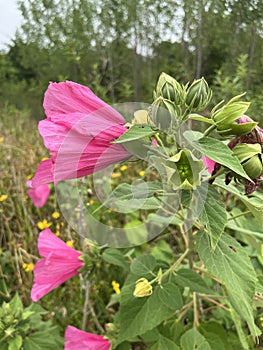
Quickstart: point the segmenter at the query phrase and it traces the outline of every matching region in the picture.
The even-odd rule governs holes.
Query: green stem
[[[206,130],[203,135],[203,137],[205,137],[209,135],[216,127],[216,125],[212,125],[207,129]]]
[[[177,268],[185,258],[188,254],[190,250],[187,248],[185,251],[173,265],[167,270],[162,274],[162,278],[163,277],[168,274],[176,270]]]

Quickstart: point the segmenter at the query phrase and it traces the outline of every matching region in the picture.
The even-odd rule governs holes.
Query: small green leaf
[[[193,328],[185,332],[182,336],[180,340],[180,344],[182,349],[185,350],[213,350],[210,346],[205,337],[200,334],[197,330]]]
[[[203,122],[214,125],[216,124],[213,120],[206,117],[202,116],[198,114],[191,114],[187,117],[189,117],[189,119]]]
[[[19,350],[21,349],[23,340],[21,336],[20,335],[16,335],[13,339],[9,340],[8,349],[9,350]]]
[[[115,143],[122,143],[131,141],[141,139],[145,137],[154,135],[157,131],[157,129],[153,129],[153,127],[147,124],[136,124],[132,126],[124,133],[117,139],[112,142]]]
[[[240,192],[238,188],[235,186],[231,184],[227,185],[225,184],[223,179],[221,179],[217,178],[213,185],[215,185],[233,194],[245,204],[250,212],[255,216],[261,225],[263,225],[263,205],[262,198],[254,196],[255,197],[249,197]]]
[[[105,261],[113,265],[116,265],[121,267],[126,270],[128,267],[126,260],[121,251],[115,248],[108,248],[103,252],[102,257]]]
[[[151,350],[180,350],[179,346],[177,345],[171,340],[161,335],[160,334],[158,341],[148,349]]]
[[[156,265],[156,261],[154,257],[151,255],[143,255],[134,259],[131,265],[130,269],[133,274],[141,276],[148,275],[146,274],[152,273]]]
[[[213,290],[208,287],[200,275],[193,271],[193,270],[183,268],[177,271],[176,272],[176,276],[175,274],[174,280],[179,286],[184,287],[189,287],[191,291],[200,293],[209,294],[213,294],[214,292]]]
[[[183,306],[183,302],[181,293],[178,287],[173,283],[167,283],[160,286],[162,287],[158,289],[158,295],[161,302],[173,310],[178,310],[182,308]]]

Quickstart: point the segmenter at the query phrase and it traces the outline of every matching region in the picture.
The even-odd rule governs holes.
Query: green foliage
[[[59,335],[57,327],[52,326],[52,320],[43,321],[43,317],[48,313],[38,305],[32,304],[28,307],[24,308],[18,295],[16,294],[12,300],[8,303],[4,302],[0,309],[0,343],[1,349],[12,350],[17,350],[22,349],[26,350],[39,349],[56,349],[59,347],[63,346],[63,340]]]

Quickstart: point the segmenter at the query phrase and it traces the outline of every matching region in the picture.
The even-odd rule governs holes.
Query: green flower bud
[[[174,189],[178,189],[191,190],[195,189],[201,183],[200,178],[200,172],[204,169],[203,160],[197,160],[192,154],[189,150],[181,150],[180,152],[170,158],[166,161],[166,165],[171,168],[175,169],[171,174],[170,179],[169,179],[172,184]]]
[[[209,87],[205,79],[203,77],[200,79],[192,81],[194,82],[187,88],[186,93],[185,103],[192,111],[196,111],[205,109],[209,103],[212,97],[212,91]]]
[[[161,96],[165,99],[170,101],[178,105],[182,104],[183,99],[184,91],[181,85],[172,77],[167,74],[163,73],[162,72],[157,83],[155,92],[154,93],[154,99],[155,99]]]
[[[260,144],[237,144],[233,150],[233,154],[238,158],[244,169],[250,178],[253,179],[260,177],[263,172],[261,146]]]
[[[254,156],[242,164],[243,167],[246,172],[251,179],[256,179],[262,175],[263,171],[262,160],[260,155],[255,155],[257,156]]]
[[[173,125],[171,124],[175,124],[178,122],[177,109],[174,103],[169,100],[162,98],[164,97],[159,97],[152,104],[150,113],[151,119],[156,126],[158,128],[162,130],[167,129],[168,129]]]

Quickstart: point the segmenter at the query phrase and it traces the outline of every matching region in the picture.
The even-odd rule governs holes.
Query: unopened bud
[[[184,91],[181,85],[172,77],[167,74],[163,73],[160,76],[156,86],[156,89],[154,93],[154,99],[155,99],[161,96],[162,97],[172,102],[176,105],[178,105],[182,104],[183,99]]]
[[[194,82],[187,88],[186,95],[185,104],[193,111],[204,110],[202,109],[206,108],[210,101],[212,97],[212,91],[209,87],[205,79],[203,77],[200,79],[192,81]]]
[[[233,150],[233,154],[238,158],[244,169],[248,175],[251,179],[255,179],[261,176],[263,172],[263,168],[261,156],[261,145],[259,144],[238,144]]]
[[[151,109],[150,116],[151,114],[151,119],[156,126],[158,128],[162,130],[171,128],[172,123],[175,124],[178,122],[177,114],[177,110],[175,104],[168,100],[161,97],[158,97],[153,103],[151,107]]]

